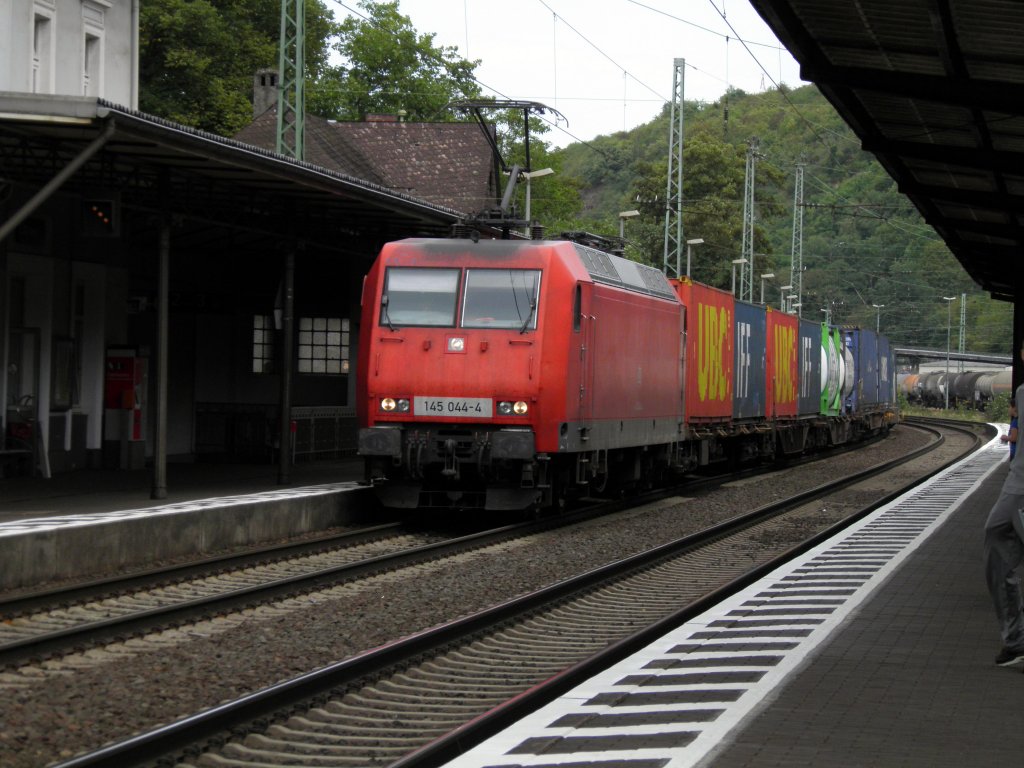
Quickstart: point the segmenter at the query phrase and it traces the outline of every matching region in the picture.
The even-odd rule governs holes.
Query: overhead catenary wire
[[[663,11],[639,0],[626,0],[629,4],[663,16],[696,29],[703,33],[718,36],[726,47],[725,73],[726,99],[731,85],[731,43],[734,38],[741,43],[749,55],[784,99],[789,109],[796,115],[822,145],[830,149],[834,140],[856,143],[856,138],[818,124],[809,116],[813,113],[803,109],[795,103],[758,58],[754,48],[764,48],[775,52],[781,57],[781,46],[747,40],[739,35],[724,11],[724,2],[717,5],[712,1],[713,9],[722,19],[729,31],[721,32]],[[613,56],[583,32],[579,26],[561,15],[546,0],[538,0],[538,4],[552,14],[552,44],[557,53],[559,38],[557,27],[560,22],[604,59],[610,62],[622,72],[624,112],[628,93],[628,80],[632,78],[659,101],[667,103],[656,90],[635,76]],[[873,209],[846,201],[840,204],[852,206],[848,211],[858,211],[857,216],[870,216],[917,237],[934,240],[923,228],[916,231],[908,229],[904,223],[894,223],[889,215],[894,209]],[[541,116],[545,122],[573,140],[607,157],[602,148],[577,136],[566,128]],[[556,94],[558,101],[576,100],[582,97],[560,93],[557,82],[559,60],[556,55],[553,59]],[[342,0],[332,0],[340,7],[366,21],[372,21],[368,16]],[[816,179],[817,188],[824,191],[835,200],[843,200],[832,186]],[[509,98],[501,91],[475,77],[473,79],[482,89]],[[816,165],[812,167],[828,167],[831,172],[843,172],[842,164]],[[687,61],[686,66],[703,74],[709,74]],[[468,41],[468,18],[464,30]],[[778,159],[766,160],[776,166]],[[647,100],[639,95],[634,101]]]

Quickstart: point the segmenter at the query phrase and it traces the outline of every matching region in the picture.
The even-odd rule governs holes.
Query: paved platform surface
[[[998,625],[985,584],[982,560],[983,525],[1004,481],[1007,465],[1003,463],[973,492],[818,653],[711,762],[717,768],[737,768],[741,766],[919,766],[959,768],[1021,764],[1024,759],[1024,728],[1019,727],[1024,696],[1022,668],[999,668],[993,662],[1001,646]]]
[[[363,462],[354,457],[293,464],[288,483],[278,483],[278,466],[269,464],[185,463],[168,463],[167,468],[167,498],[152,500],[152,470],[86,470],[57,474],[47,480],[41,477],[12,477],[0,479],[0,523],[43,516],[96,513],[153,507],[171,503],[328,483],[361,480],[363,476]]]
[[[949,768],[1020,765],[1024,757],[1024,728],[1020,728],[1024,683],[1021,667],[996,667],[999,633],[982,571],[982,529],[1007,472],[1006,449],[995,440],[973,465],[954,468],[912,500],[899,500],[783,568],[449,763],[448,768],[749,768],[812,766],[816,768],[914,767]]]
[[[985,585],[982,556],[983,525],[1005,479],[1007,464],[1001,464],[944,523],[806,666],[711,762],[717,768],[749,766],[896,766],[942,768],[1021,765],[1024,760],[1024,728],[1019,727],[1024,699],[1024,676],[1020,667],[1000,668],[993,663],[1000,646],[998,623]]]

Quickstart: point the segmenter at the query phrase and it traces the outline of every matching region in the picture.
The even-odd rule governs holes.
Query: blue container
[[[798,343],[798,395],[797,408],[799,416],[817,415],[821,408],[822,378],[822,338],[823,328],[821,323],[808,320],[800,320]]]
[[[859,414],[876,410],[880,394],[878,337],[876,333],[867,329],[848,327],[843,329],[844,344],[853,363],[852,389],[846,396],[846,413]]]
[[[766,312],[764,306],[736,301],[734,313],[734,358],[733,419],[763,419],[766,412]]]

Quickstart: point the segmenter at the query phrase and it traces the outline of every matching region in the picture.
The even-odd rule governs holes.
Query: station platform
[[[993,661],[1000,648],[999,629],[985,583],[982,561],[983,526],[1008,470],[1007,447],[996,439],[982,450],[811,551],[447,764],[446,768],[740,768],[813,766],[819,768],[1004,766],[1019,764],[1024,754],[1024,730],[1019,725],[1024,683],[1021,667],[997,667]]]
[[[223,550],[254,545],[342,525],[358,517],[360,506],[372,503],[367,489],[357,484],[363,475],[363,462],[355,457],[293,464],[286,484],[278,482],[278,467],[266,464],[168,463],[165,499],[151,499],[152,471],[85,470],[47,477],[16,477],[0,479],[0,593],[29,591],[64,580],[148,567],[197,554],[213,554]]]

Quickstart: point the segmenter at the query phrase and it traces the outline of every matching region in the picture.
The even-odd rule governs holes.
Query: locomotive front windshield
[[[536,327],[536,312],[540,275],[539,270],[501,269],[467,269],[465,297],[463,303],[462,328],[500,328],[524,331]]]
[[[540,281],[540,270],[504,269],[467,269],[465,273],[465,283],[462,293],[460,327],[514,329],[523,332],[536,327],[537,303]],[[380,324],[394,328],[408,326],[455,327],[460,284],[461,269],[393,267],[387,270],[379,320]]]
[[[392,326],[423,326],[454,327],[460,271],[456,269],[411,268],[388,268],[381,309],[380,324]]]

